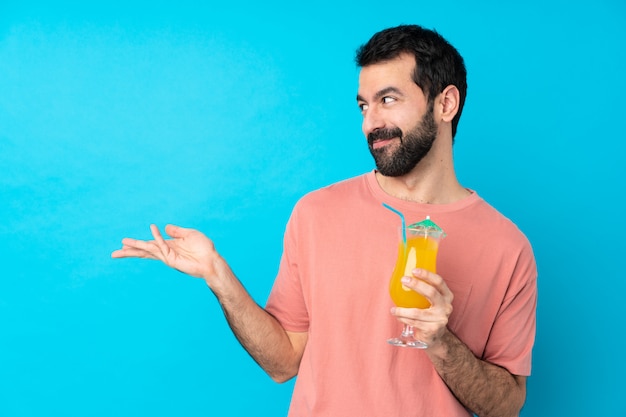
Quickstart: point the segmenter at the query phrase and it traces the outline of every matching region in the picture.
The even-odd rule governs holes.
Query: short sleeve
[[[529,243],[519,252],[510,284],[491,331],[483,359],[503,367],[513,374],[529,376],[531,370],[532,348],[534,344],[536,329],[537,286],[537,269],[535,259]]]
[[[278,273],[266,305],[266,311],[273,315],[287,331],[302,332],[307,331],[309,327],[309,318],[301,281],[298,264],[297,226],[298,220],[297,209],[297,205],[288,222],[284,238],[283,249]]]

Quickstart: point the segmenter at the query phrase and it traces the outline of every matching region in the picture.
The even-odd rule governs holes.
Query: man
[[[466,95],[466,74],[463,60],[456,50],[437,33],[417,26],[401,26],[381,31],[357,51],[357,63],[361,68],[357,101],[363,116],[363,130],[378,169],[308,194],[297,203],[287,226],[279,273],[265,309],[255,303],[208,238],[198,231],[168,225],[164,231],[172,238],[165,241],[156,226],[151,226],[154,241],[123,240],[123,248],[111,256],[159,259],[173,268],[204,279],[219,301],[233,332],[248,352],[275,381],[282,382],[298,375],[290,408],[290,416],[470,416],[517,416],[525,401],[526,377],[530,374],[531,354],[535,334],[536,268],[530,244],[516,226],[456,180],[451,147]],[[394,308],[388,294],[388,280],[396,258],[398,216],[383,207],[383,202],[401,211],[410,223],[430,216],[448,235],[440,245],[437,274],[417,269],[404,279],[404,286],[429,298],[430,309]],[[407,349],[389,345],[384,340],[399,333],[401,322],[414,326],[415,337],[429,345],[425,350]]]

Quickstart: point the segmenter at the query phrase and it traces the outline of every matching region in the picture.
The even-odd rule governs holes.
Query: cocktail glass
[[[436,262],[439,244],[445,233],[428,217],[424,220],[406,227],[401,233],[397,260],[391,278],[389,287],[391,298],[397,307],[426,309],[430,307],[430,301],[421,294],[414,291],[402,284],[401,279],[405,276],[412,277],[412,269],[419,268],[436,273]],[[401,335],[387,341],[391,344],[397,346],[424,349],[428,347],[426,343],[415,339],[412,326],[404,324]]]

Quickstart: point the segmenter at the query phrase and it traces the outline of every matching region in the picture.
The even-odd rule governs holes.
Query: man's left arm
[[[426,351],[437,371],[441,377],[460,402],[480,417],[497,417],[518,416],[526,397],[526,377],[511,374],[508,370],[491,363],[478,359],[468,347],[450,331],[446,329],[440,339],[431,345]]]
[[[431,301],[431,307],[427,309],[404,308],[394,307],[391,312],[402,322],[413,326],[416,338],[428,344],[427,353],[439,375],[462,404],[480,417],[509,417],[518,416],[526,397],[526,377],[511,374],[507,369],[480,359],[454,334],[448,329],[448,319],[452,311],[453,294],[440,276],[425,270],[415,269],[412,277],[403,277],[403,284],[411,289],[424,295]]]

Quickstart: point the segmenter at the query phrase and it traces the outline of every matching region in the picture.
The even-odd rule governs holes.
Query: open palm
[[[202,233],[196,230],[170,225],[166,226],[165,232],[171,239],[165,240],[156,226],[152,224],[150,227],[154,240],[147,241],[128,238],[122,240],[123,247],[110,255],[114,258],[139,258],[160,260],[169,266],[182,272],[198,278],[206,278],[215,274],[214,265],[219,256],[215,249],[213,242]]]

